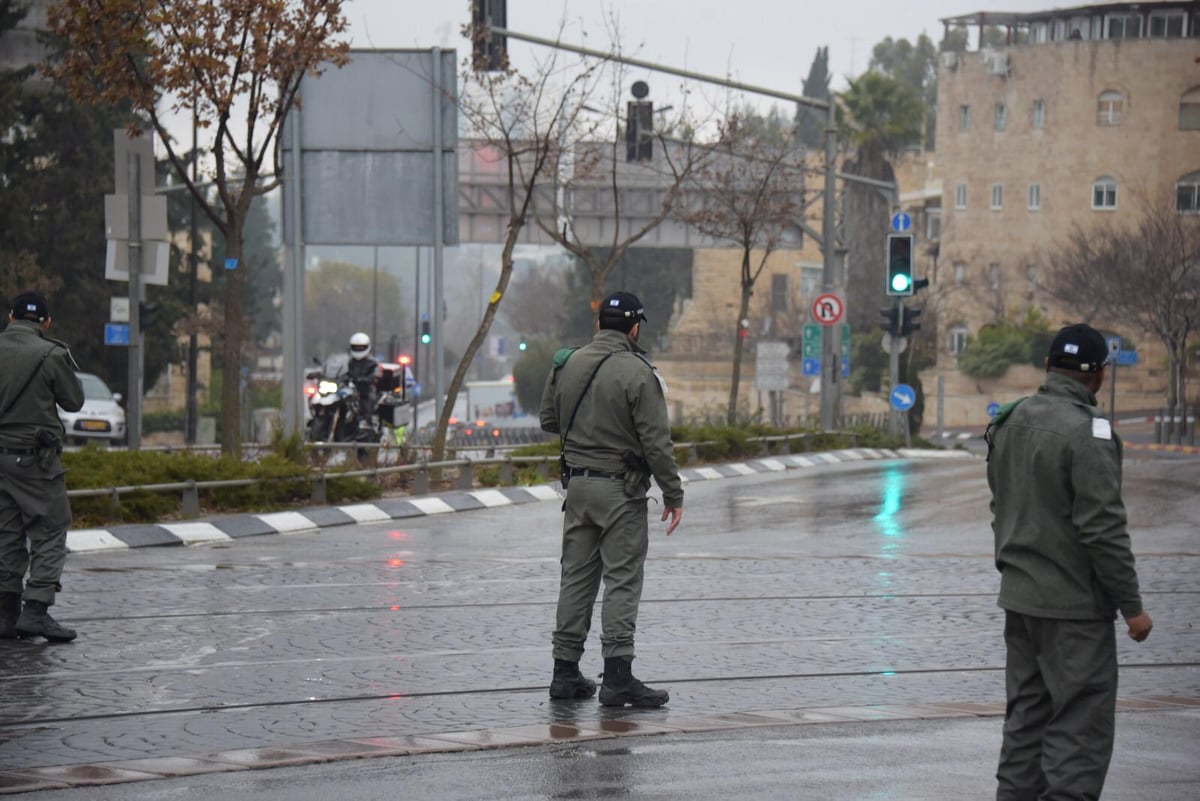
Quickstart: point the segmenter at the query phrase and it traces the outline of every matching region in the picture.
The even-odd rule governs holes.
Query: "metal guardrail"
[[[483,458],[456,458],[435,462],[421,460],[410,464],[377,466],[353,470],[326,471],[320,470],[297,476],[177,482],[68,490],[68,498],[111,497],[114,507],[120,508],[120,496],[141,492],[162,493],[181,493],[181,514],[184,519],[196,519],[201,515],[200,493],[207,490],[242,487],[271,482],[291,483],[302,482],[312,483],[311,501],[316,504],[327,503],[329,480],[343,478],[369,478],[378,482],[381,476],[413,473],[414,477],[410,493],[414,495],[429,494],[430,474],[448,469],[458,469],[454,488],[467,491],[475,487],[475,467],[500,466],[500,482],[507,486],[513,486],[517,469],[524,465],[533,465],[543,479],[549,480],[551,464],[557,464],[558,455],[512,456],[498,455],[500,451],[525,447],[520,445],[490,447]],[[748,438],[748,442],[759,442],[759,456],[792,454],[795,442],[807,446],[814,438],[832,436],[847,439],[851,447],[857,446],[857,435],[852,432],[832,432],[790,434]],[[674,450],[687,452],[689,464],[699,461],[700,448],[722,444],[718,440],[675,444]],[[365,446],[355,443],[316,443],[318,447],[356,449]],[[370,444],[366,448],[396,447]],[[803,447],[800,452],[811,452],[811,448]],[[465,449],[458,450],[482,450],[478,448]]]

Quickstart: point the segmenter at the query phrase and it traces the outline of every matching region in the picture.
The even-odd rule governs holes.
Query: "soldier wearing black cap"
[[[0,335],[0,449],[0,638],[43,637],[53,642],[70,642],[77,633],[57,623],[47,611],[54,602],[66,556],[66,535],[71,519],[63,468],[60,460],[64,431],[55,406],[77,412],[85,402],[82,386],[75,372],[77,367],[66,345],[44,335],[52,323],[44,297],[35,292],[23,292],[14,300],[7,327]]]
[[[1122,445],[1110,422],[1097,410],[1095,394],[1104,382],[1108,351],[1104,336],[1085,324],[1063,327],[1054,338],[1046,359],[1047,379],[1036,395],[1003,407],[988,428],[988,480],[991,491],[996,564],[1002,576],[998,603],[1005,611],[1007,706],[998,771],[997,801],[1024,799],[1099,799],[1113,748],[1117,683],[1116,647],[1113,620],[1119,610],[1134,641],[1146,640],[1153,623],[1143,609],[1121,492]]]
[[[667,691],[651,689],[633,676],[634,636],[648,548],[647,493],[652,475],[663,493],[663,521],[670,519],[666,533],[670,536],[682,518],[683,490],[672,447],[663,383],[637,343],[645,313],[640,301],[631,293],[617,292],[604,299],[598,310],[597,333],[587,347],[558,351],[543,396],[539,418],[544,431],[559,434],[563,452],[562,479],[566,492],[560,587],[553,643],[554,670],[550,693],[552,699],[591,698],[597,686],[579,671],[601,578],[604,582],[601,641],[604,669],[599,701],[606,706],[660,707],[670,699]]]

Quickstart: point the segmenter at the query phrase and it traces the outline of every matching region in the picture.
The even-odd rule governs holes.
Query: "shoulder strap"
[[[572,426],[583,399],[585,397],[599,370],[602,366],[615,352],[610,352],[603,357],[597,365],[584,387],[575,406],[567,425],[560,438],[560,443],[564,444],[567,434]]]

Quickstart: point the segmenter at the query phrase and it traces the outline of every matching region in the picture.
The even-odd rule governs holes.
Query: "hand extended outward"
[[[1126,618],[1125,621],[1128,627],[1128,634],[1134,641],[1139,642],[1146,640],[1152,630],[1153,624],[1151,617],[1144,611],[1135,616]]]
[[[681,521],[683,510],[679,507],[673,507],[665,506],[660,520],[665,521],[670,517],[671,521],[668,526],[666,533],[669,536],[674,531]]]

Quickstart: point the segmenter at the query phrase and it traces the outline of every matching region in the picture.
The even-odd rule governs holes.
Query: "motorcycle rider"
[[[379,371],[378,363],[371,354],[371,339],[365,332],[356,332],[349,338],[349,349],[350,361],[348,367],[348,373],[358,392],[360,406],[359,411],[359,427],[372,428],[374,412],[378,402],[376,379]]]

